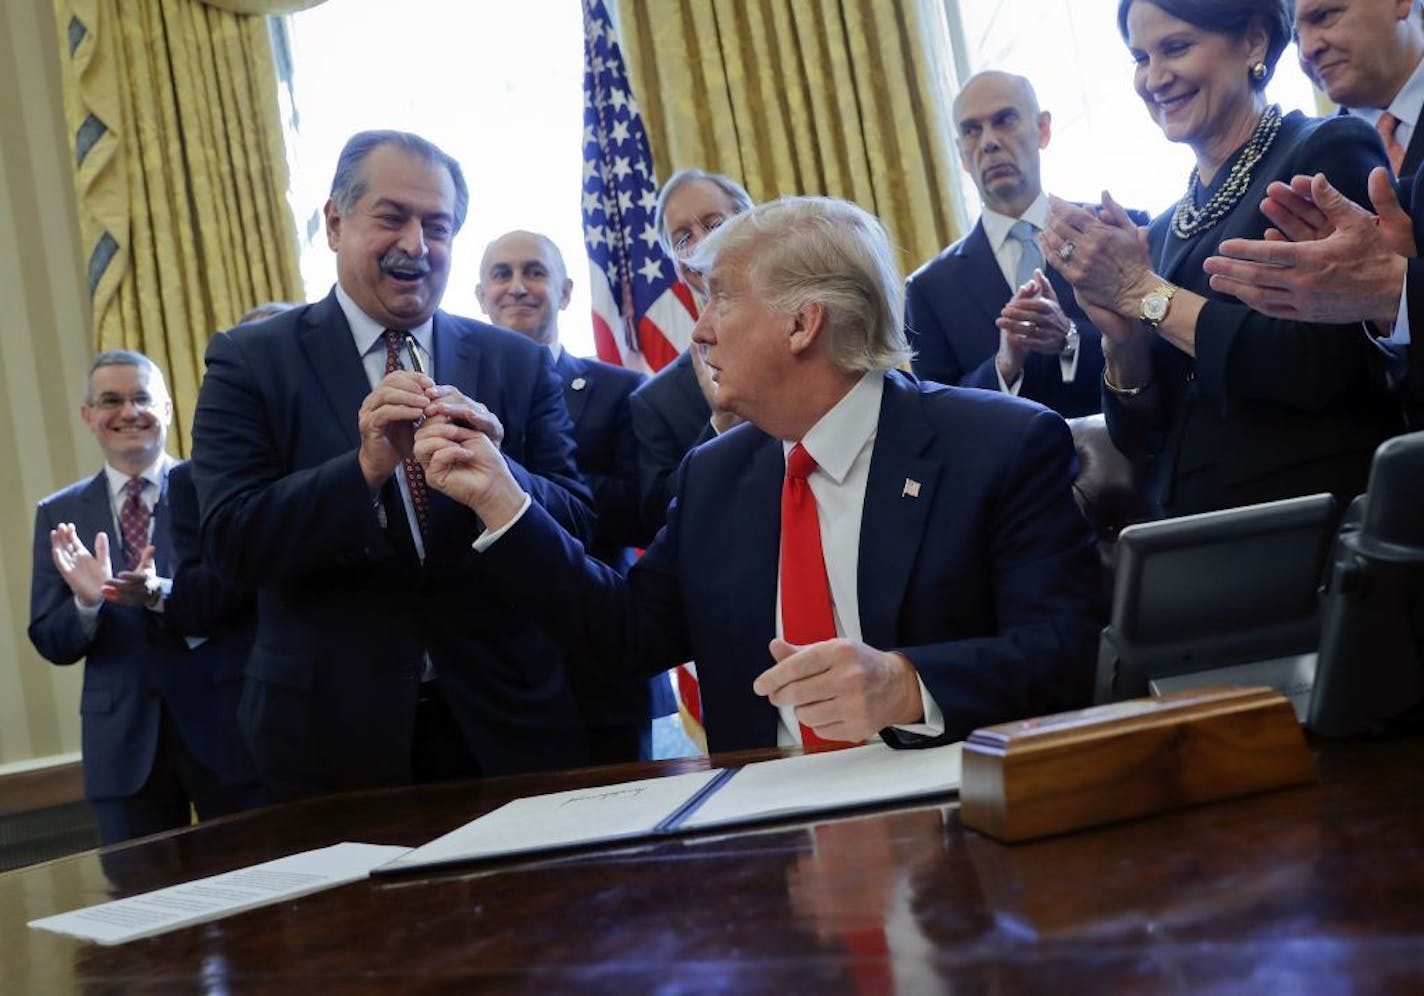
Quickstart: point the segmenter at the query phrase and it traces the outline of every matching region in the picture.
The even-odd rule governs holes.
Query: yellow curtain
[[[902,266],[913,269],[956,238],[959,209],[955,174],[957,163],[949,117],[951,63],[940,0],[750,0],[738,4],[704,3],[697,0],[619,0],[620,37],[660,178],[691,165],[739,177],[757,201],[785,194],[827,194],[852,200],[879,216],[900,248]]]
[[[188,428],[208,337],[254,305],[270,299],[296,299],[301,293],[295,226],[286,198],[288,177],[267,18],[226,12],[199,0],[55,0],[82,241],[87,258],[95,347],[140,349],[167,371],[178,416],[171,436],[180,455],[189,452]]]

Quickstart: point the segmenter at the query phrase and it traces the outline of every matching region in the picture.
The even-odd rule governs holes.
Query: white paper
[[[690,829],[866,805],[879,802],[957,792],[960,784],[961,743],[923,749],[897,750],[879,742],[858,747],[783,758],[746,765],[712,795],[681,825]]]
[[[110,946],[231,915],[242,911],[290,899],[365,878],[370,869],[408,852],[410,848],[348,842],[305,852],[135,896],[31,921],[27,925]]]
[[[509,803],[391,862],[383,871],[550,850],[592,841],[612,841],[646,835],[674,810],[720,773],[717,769],[660,778],[655,778],[522,798]]]

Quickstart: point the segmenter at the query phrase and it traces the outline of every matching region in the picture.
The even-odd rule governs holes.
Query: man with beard
[[[512,332],[437,311],[448,278],[450,245],[466,216],[468,193],[458,163],[422,137],[380,130],[353,135],[341,153],[324,213],[329,247],[336,253],[337,285],[325,299],[214,337],[194,420],[195,472],[207,558],[233,585],[258,591],[258,627],[239,718],[269,800],[362,787],[564,767],[587,760],[584,734],[558,652],[494,586],[478,583],[469,570],[469,544],[482,528],[470,512],[428,489],[411,453],[413,431],[421,421],[454,421],[489,434],[512,473],[558,521],[586,540],[591,522],[590,497],[575,468],[569,418],[548,351]]]
[[[1040,109],[1032,85],[1023,77],[988,70],[970,78],[954,101],[953,113],[962,164],[979,191],[984,211],[971,233],[920,268],[906,283],[906,331],[916,353],[912,368],[922,379],[1005,392],[1037,401],[1069,418],[1101,411],[1102,358],[1099,333],[1078,306],[1071,289],[1057,272],[1046,268],[1037,240],[1048,210],[1040,176],[1040,153],[1051,140],[1051,115]]]

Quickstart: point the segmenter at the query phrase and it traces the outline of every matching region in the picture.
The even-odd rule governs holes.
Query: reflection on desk
[[[1315,744],[1322,783],[1015,846],[1001,845],[962,828],[954,805],[915,805],[830,819],[681,838],[566,857],[363,882],[159,937],[107,949],[24,927],[31,919],[345,840],[410,845],[429,840],[514,797],[704,767],[699,759],[349,794],[288,804],[0,875],[0,992],[177,991],[181,990],[401,992],[487,988],[537,992],[643,992],[662,986],[697,991],[794,993],[1099,991],[1424,992],[1424,738],[1383,742]],[[767,758],[775,751],[718,758],[724,764]]]

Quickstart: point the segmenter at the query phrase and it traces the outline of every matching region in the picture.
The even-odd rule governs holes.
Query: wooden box
[[[983,728],[972,733],[964,743],[960,817],[964,825],[1004,841],[1020,841],[1316,779],[1316,767],[1290,703],[1273,689],[1210,686]]]

